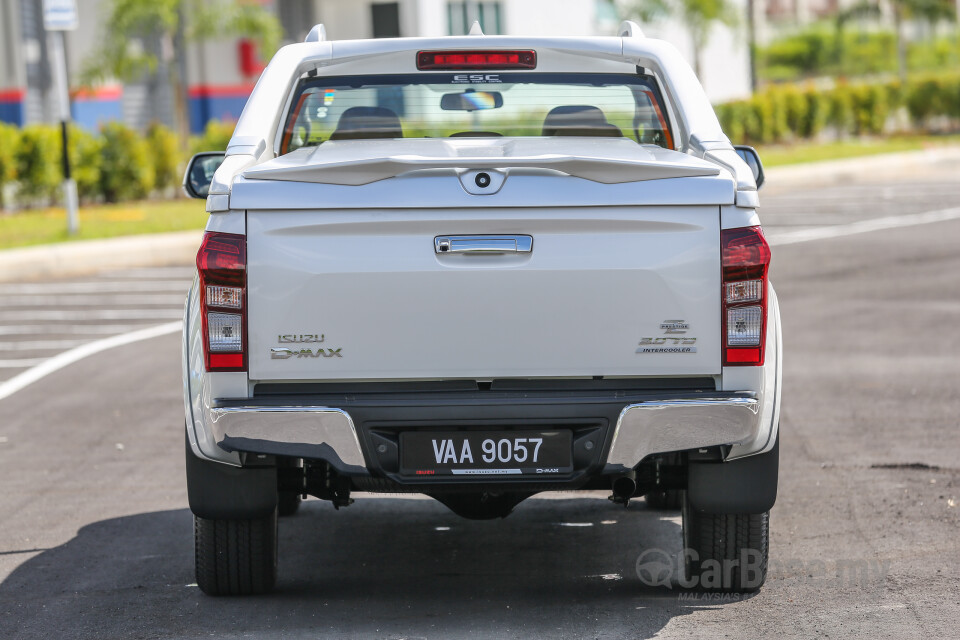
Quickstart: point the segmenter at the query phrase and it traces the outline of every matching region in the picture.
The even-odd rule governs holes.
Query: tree
[[[907,61],[907,36],[905,32],[905,23],[912,21],[921,21],[934,25],[940,21],[956,19],[956,7],[953,0],[887,0],[893,20],[896,40],[898,75],[902,83],[906,81],[908,68]],[[883,14],[878,0],[860,0],[845,9],[838,12],[835,17],[838,37],[838,60],[842,61],[844,57],[843,47],[844,45],[843,32],[847,22],[858,19],[881,19]]]
[[[956,6],[953,0],[889,0],[892,11],[897,42],[898,73],[901,81],[907,81],[907,39],[904,30],[904,23],[911,20],[923,21],[933,25],[944,19],[948,20],[956,19]]]
[[[849,22],[856,20],[877,19],[881,15],[879,6],[869,0],[860,0],[842,10],[838,10],[834,18],[836,36],[834,56],[838,68],[843,74],[846,70],[847,53],[846,48],[846,28]]]
[[[701,69],[701,59],[702,53],[708,43],[711,30],[717,23],[736,28],[740,22],[737,6],[727,0],[634,0],[627,8],[628,17],[634,17],[645,23],[655,22],[670,17],[676,18],[688,28],[693,46],[694,68],[697,76],[702,80]]]
[[[174,91],[174,119],[182,147],[186,149],[189,127],[184,73],[185,65],[185,42],[232,36],[247,37],[255,41],[264,55],[272,55],[280,41],[282,29],[275,15],[255,3],[237,0],[135,0],[104,0],[106,18],[99,37],[99,46],[85,59],[82,79],[85,84],[99,83],[111,77],[126,82],[157,74],[162,63],[166,71],[167,80]]]

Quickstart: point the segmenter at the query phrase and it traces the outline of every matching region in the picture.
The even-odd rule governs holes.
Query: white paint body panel
[[[250,378],[257,380],[389,379],[670,375],[711,375],[720,373],[720,328],[719,207],[718,206],[517,208],[316,211],[247,211]],[[433,245],[436,235],[526,234],[533,237],[533,252],[525,255],[436,255]],[[691,325],[690,337],[697,337],[695,354],[636,354],[642,337],[663,337],[662,321],[681,318]],[[342,357],[272,359],[270,348],[292,347],[278,342],[278,335],[324,333],[325,343],[294,346],[341,349]]]

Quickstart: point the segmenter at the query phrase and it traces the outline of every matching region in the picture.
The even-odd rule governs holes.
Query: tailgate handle
[[[533,237],[528,235],[480,235],[478,236],[439,236],[435,238],[435,250],[436,254],[449,253],[471,253],[492,254],[515,253],[528,253],[532,252]]]

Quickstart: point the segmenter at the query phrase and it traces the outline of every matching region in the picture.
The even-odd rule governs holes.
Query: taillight
[[[421,51],[417,53],[417,69],[422,70],[472,70],[495,69],[535,69],[537,64],[536,52],[532,50],[512,51],[495,51]]]
[[[197,267],[199,273],[204,355],[207,371],[247,371],[246,355],[246,238],[242,235],[213,232],[206,232],[197,257]]]
[[[769,247],[759,226],[721,230],[722,285],[724,353],[724,366],[758,366],[763,364],[764,360],[767,308],[767,276],[771,255]]]

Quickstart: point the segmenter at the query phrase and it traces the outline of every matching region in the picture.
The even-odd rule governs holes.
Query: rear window
[[[622,74],[566,74],[525,72],[511,73],[460,72],[303,78],[299,83],[285,124],[281,142],[281,154],[330,140],[392,139],[397,138],[577,136],[598,137],[622,137],[641,143],[674,148],[666,113],[657,85],[651,77]]]

